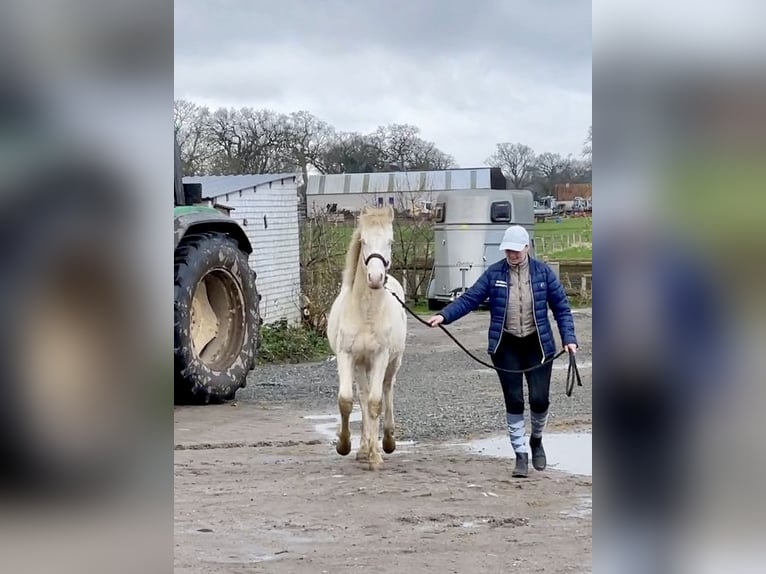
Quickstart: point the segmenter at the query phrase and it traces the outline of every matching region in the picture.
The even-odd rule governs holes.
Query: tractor
[[[199,404],[218,403],[233,399],[238,389],[245,387],[247,375],[255,367],[261,322],[259,307],[260,298],[256,285],[256,272],[248,265],[252,246],[244,230],[229,216],[225,208],[203,201],[201,184],[183,184],[179,146],[175,144],[174,269],[174,384],[176,404]]]

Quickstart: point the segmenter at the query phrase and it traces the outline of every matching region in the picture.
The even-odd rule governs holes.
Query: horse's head
[[[390,266],[393,240],[393,223],[394,213],[391,206],[380,208],[364,208],[360,214],[359,223],[361,250],[361,257],[367,271],[366,277],[368,286],[372,289],[379,289],[384,286],[387,272]]]

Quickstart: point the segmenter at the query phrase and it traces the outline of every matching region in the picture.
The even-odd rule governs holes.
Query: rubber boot
[[[512,477],[520,477],[524,478],[528,476],[528,453],[516,453],[515,467],[512,473]]]
[[[531,436],[529,441],[532,457],[532,462],[533,466],[536,470],[541,471],[545,469],[547,464],[546,455],[542,443],[542,437],[536,438]]]

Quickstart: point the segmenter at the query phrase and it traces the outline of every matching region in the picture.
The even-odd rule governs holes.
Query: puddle
[[[340,414],[319,414],[317,415],[307,415],[302,418],[312,421],[317,421],[314,427],[315,432],[327,439],[333,445],[337,440],[337,433],[340,423]],[[352,439],[352,452],[359,448],[361,437],[361,411],[354,407],[349,417]],[[397,451],[402,447],[410,447],[415,445],[415,441],[396,441]],[[380,435],[382,440],[382,419]]]
[[[562,511],[560,515],[571,518],[586,518],[592,516],[592,497],[581,497],[578,504],[573,508],[566,511]]]
[[[592,476],[592,433],[545,433],[543,440],[547,458],[548,467],[574,474]],[[472,452],[488,456],[508,458],[514,458],[514,454],[507,435],[467,442],[468,449]]]

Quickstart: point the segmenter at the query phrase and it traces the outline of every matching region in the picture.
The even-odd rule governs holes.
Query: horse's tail
[[[347,251],[345,267],[343,275],[343,285],[352,285],[355,276],[361,249],[360,232],[359,228],[355,228],[351,238],[349,247]]]

